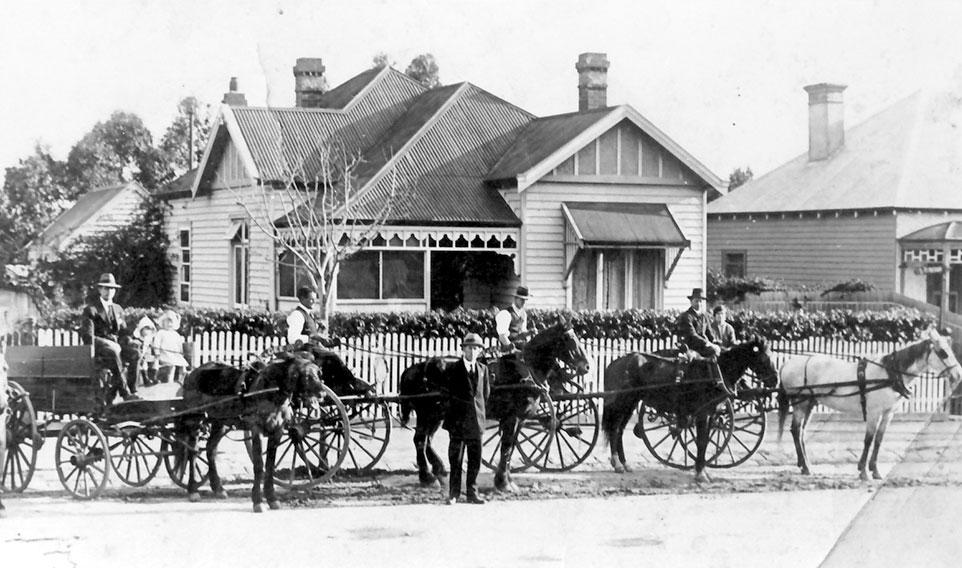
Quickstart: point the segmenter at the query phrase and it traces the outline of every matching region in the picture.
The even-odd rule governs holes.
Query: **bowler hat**
[[[102,273],[96,285],[99,287],[115,288],[118,289],[122,287],[117,284],[115,277],[112,273]]]
[[[524,286],[518,286],[514,295],[516,297],[524,299],[528,299],[530,297],[528,288]]]
[[[481,338],[478,334],[474,333],[469,333],[464,336],[462,343],[462,347],[471,346],[480,347],[484,348]]]
[[[706,298],[703,294],[702,288],[693,288],[692,294],[688,296],[688,299],[693,300],[706,300]]]

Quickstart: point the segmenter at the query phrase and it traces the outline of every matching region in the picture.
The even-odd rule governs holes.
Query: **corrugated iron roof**
[[[317,108],[342,109],[346,106],[366,87],[371,83],[382,70],[381,68],[372,68],[355,76],[336,87],[326,92],[317,99]]]
[[[949,93],[926,94],[920,91],[908,96],[846,131],[844,146],[831,158],[810,162],[807,152],[709,204],[709,214],[820,211],[863,209],[962,209],[962,192],[959,188],[962,169],[962,97]]]
[[[60,215],[33,240],[34,243],[42,243],[52,247],[56,247],[75,230],[81,226],[104,207],[115,197],[129,188],[146,196],[146,192],[135,182],[128,182],[123,184],[92,190],[79,196],[75,204]]]
[[[627,203],[565,202],[565,206],[567,210],[569,222],[573,225],[584,246],[607,246],[630,245],[642,246],[665,245],[686,247],[690,245],[665,204]]]

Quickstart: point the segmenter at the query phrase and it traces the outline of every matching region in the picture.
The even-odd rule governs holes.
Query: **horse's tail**
[[[779,442],[781,440],[783,435],[785,422],[790,410],[790,402],[788,397],[784,390],[779,390],[777,394],[778,410],[779,421],[778,438]]]
[[[625,411],[629,413],[628,420],[630,420],[630,414],[633,410],[633,406],[627,406],[620,402],[621,394],[617,394],[604,397],[602,417],[602,432],[606,445],[611,446],[619,432],[620,426],[625,419]],[[615,360],[604,371],[604,391],[616,391],[623,388],[628,381],[628,366],[633,357],[629,355]]]
[[[399,380],[400,408],[400,423],[402,427],[406,427],[409,421],[412,412],[415,408],[413,399],[404,397],[406,395],[411,394],[410,389],[411,385],[416,381],[418,370],[424,368],[424,363],[418,363],[404,370]]]

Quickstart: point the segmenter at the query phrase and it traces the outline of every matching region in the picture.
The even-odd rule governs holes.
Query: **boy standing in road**
[[[487,368],[476,359],[484,346],[479,335],[469,332],[462,341],[462,358],[445,370],[446,386],[445,393],[448,399],[448,406],[442,426],[449,432],[450,441],[448,454],[450,466],[449,491],[448,505],[453,505],[459,500],[461,493],[462,464],[465,452],[467,452],[466,502],[473,504],[485,504],[477,490],[477,477],[480,470],[482,438],[485,415],[485,403],[490,392]]]

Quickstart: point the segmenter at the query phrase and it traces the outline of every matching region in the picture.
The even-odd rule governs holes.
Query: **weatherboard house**
[[[805,87],[809,98],[809,151],[709,204],[708,229],[708,266],[728,275],[769,277],[792,285],[827,286],[859,278],[880,290],[939,306],[946,298],[946,309],[959,313],[962,290],[962,190],[958,184],[962,170],[962,97],[955,93],[919,91],[900,100],[850,129],[844,129],[843,85],[822,83]]]
[[[390,67],[368,69],[328,91],[321,59],[299,59],[294,69],[296,98],[295,108],[251,108],[232,82],[197,172],[183,186],[169,188],[171,256],[177,268],[177,300],[194,306],[230,308],[244,306],[287,309],[296,304],[295,289],[309,282],[302,268],[251,223],[241,203],[253,196],[259,187],[282,187],[296,170],[307,179],[318,174],[317,155],[324,144],[334,141],[364,158],[357,172],[357,202],[374,210],[392,175],[410,181],[412,195],[394,210],[367,247],[339,264],[334,308],[339,311],[418,311],[430,309],[483,308],[509,301],[514,285],[525,284],[531,292],[530,306],[583,309],[684,308],[691,288],[704,285],[707,199],[724,191],[716,176],[630,105],[607,106],[607,56],[588,52],[578,57],[579,111],[539,118],[468,82],[429,89]]]

